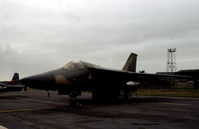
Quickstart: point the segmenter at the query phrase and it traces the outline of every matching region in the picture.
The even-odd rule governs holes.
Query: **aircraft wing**
[[[17,91],[21,91],[24,87],[24,85],[11,85],[3,83],[0,82],[0,93],[5,92]]]
[[[6,86],[6,84],[1,82],[0,81],[0,86]]]
[[[151,81],[155,80],[154,81],[165,78],[183,79],[190,79],[193,77],[189,76],[185,76],[173,75],[157,74],[141,73],[132,72],[121,70],[116,70],[100,68],[88,68],[94,76],[94,77],[99,78],[106,79],[112,81],[123,83],[125,83],[125,84],[130,81],[140,82],[147,81]]]

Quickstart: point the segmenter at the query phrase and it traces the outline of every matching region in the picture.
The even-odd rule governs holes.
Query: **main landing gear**
[[[82,105],[78,102],[77,101],[76,97],[79,95],[81,95],[81,92],[71,92],[69,95],[69,105],[73,107],[78,107]]]

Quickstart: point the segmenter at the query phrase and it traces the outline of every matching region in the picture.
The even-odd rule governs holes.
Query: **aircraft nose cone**
[[[53,84],[54,86],[55,81],[54,77],[52,73],[48,72],[49,73],[45,73],[41,74],[28,77],[24,78],[23,77],[20,81],[21,83],[27,85],[25,86],[33,88],[37,89],[52,90],[53,88]]]

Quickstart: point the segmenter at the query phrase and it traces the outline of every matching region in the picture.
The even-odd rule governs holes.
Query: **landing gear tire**
[[[78,100],[69,100],[69,105],[73,107],[79,107],[80,105],[81,104],[76,101]]]

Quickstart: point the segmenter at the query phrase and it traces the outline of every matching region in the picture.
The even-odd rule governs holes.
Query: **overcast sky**
[[[177,48],[176,58],[177,60],[177,69],[190,69],[199,68],[199,0],[0,0],[0,80],[10,80],[14,72],[19,72],[21,78],[22,77],[47,71],[57,68],[72,60],[81,60],[93,63],[108,68],[121,69],[125,62],[131,52],[138,53],[138,58],[137,71],[144,70],[147,72],[152,73],[159,71],[166,71],[167,48]]]

